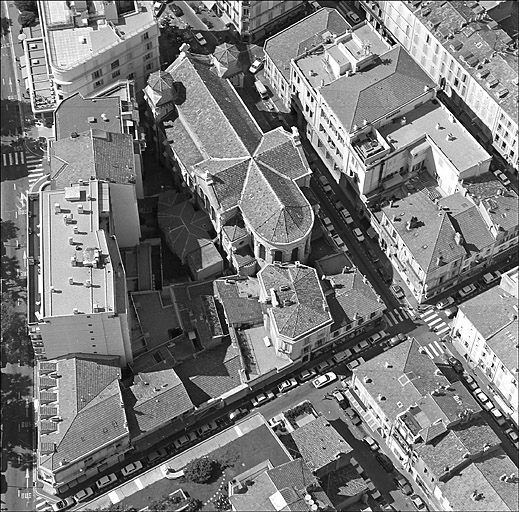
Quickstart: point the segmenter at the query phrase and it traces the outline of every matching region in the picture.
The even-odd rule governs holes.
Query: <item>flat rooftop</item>
[[[77,309],[79,313],[123,311],[125,302],[124,289],[125,274],[119,270],[122,266],[119,252],[115,241],[107,236],[108,218],[101,219],[101,211],[109,211],[109,184],[91,180],[84,185],[77,185],[60,190],[47,190],[42,193],[41,208],[41,257],[42,273],[40,277],[40,288],[42,308],[41,313],[43,317],[70,315]]]
[[[462,171],[490,158],[490,156],[462,126],[457,120],[451,121],[447,110],[440,105],[429,102],[405,114],[406,124],[394,123],[389,123],[379,129],[379,133],[385,138],[388,143],[398,150],[420,140],[425,136],[429,137],[458,170]],[[452,134],[451,140],[447,139],[449,134]]]
[[[65,1],[45,1],[41,3],[47,29],[47,39],[52,64],[58,68],[65,69],[71,68],[119,43],[123,43],[135,34],[145,30],[155,24],[150,2],[141,2],[145,9],[131,11],[112,21],[105,18],[105,9],[104,2],[93,2],[96,11],[94,15],[98,18],[97,22],[89,21],[89,26],[75,26],[72,16],[72,12]]]

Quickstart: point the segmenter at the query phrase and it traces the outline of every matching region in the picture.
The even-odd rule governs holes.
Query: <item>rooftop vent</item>
[[[75,131],[73,131],[70,136],[71,138],[75,139],[79,137],[79,134]]]
[[[91,116],[90,115],[87,119],[88,123],[96,123],[96,121],[97,121],[95,117]]]
[[[380,394],[378,394],[378,401],[385,401],[386,399],[386,397],[384,395]]]
[[[364,383],[371,383],[372,381],[372,379],[370,377],[366,376],[365,375],[363,379]]]
[[[290,286],[288,285],[283,285],[280,287],[280,291],[288,291],[290,290]]]

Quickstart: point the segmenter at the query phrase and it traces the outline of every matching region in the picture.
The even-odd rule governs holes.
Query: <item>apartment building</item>
[[[184,50],[165,72],[151,76],[146,94],[151,112],[158,116],[155,136],[167,164],[172,170],[176,185],[195,205],[209,215],[220,247],[227,255],[230,264],[240,275],[254,275],[260,267],[273,262],[306,261],[310,251],[310,237],[315,216],[314,211],[303,192],[309,185],[311,173],[296,130],[291,134],[280,128],[263,134],[228,80],[219,77],[210,57],[192,54]]]
[[[434,509],[443,510],[513,510],[515,501],[512,497],[518,490],[517,479],[511,474],[514,464],[504,453],[500,447],[500,439],[480,415],[481,408],[460,382],[450,383],[416,341],[412,339],[389,350],[354,369],[352,378],[346,393],[353,405],[372,429],[378,432],[425,494]]]
[[[305,1],[299,0],[252,0],[248,1],[242,0],[216,0],[216,2],[203,2],[212,6],[221,17],[224,22],[233,26],[243,40],[249,42],[253,42],[271,33],[279,27],[298,16],[302,12],[306,9]]]
[[[460,305],[459,310],[452,327],[453,341],[456,348],[473,367],[481,370],[481,374],[487,379],[495,401],[517,425],[518,421],[518,373],[519,369],[518,350],[518,311],[517,307],[518,291],[518,269],[516,267],[502,276],[501,284],[492,288]],[[489,303],[494,306],[489,310]]]
[[[35,408],[37,432],[37,472],[35,476],[49,494],[63,493],[97,475],[110,466],[123,461],[126,453],[131,449],[128,421],[122,398],[120,359],[113,356],[88,356],[73,355],[65,358],[38,362],[35,383]]]
[[[134,80],[138,101],[142,101],[144,97],[139,93],[144,89],[147,76],[159,68],[159,29],[153,14],[152,1],[116,0],[89,2],[84,0],[66,1],[56,1],[40,0],[38,4],[46,57],[48,79],[57,104],[66,97],[78,92],[86,96],[95,94],[104,88],[122,79]]]
[[[410,53],[413,58],[450,99],[457,117],[468,128],[473,127],[473,133],[488,150],[492,149],[508,163],[510,169],[518,169],[518,54],[514,41],[486,11],[495,8],[495,3],[472,1],[447,1],[449,2],[418,1],[361,1],[361,6],[366,11],[368,20],[382,32],[386,31]]]

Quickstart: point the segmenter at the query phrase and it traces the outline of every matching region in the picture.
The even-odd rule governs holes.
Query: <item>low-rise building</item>
[[[517,348],[519,327],[517,302],[518,296],[518,269],[516,267],[503,276],[502,285],[494,287],[468,300],[460,306],[452,327],[454,345],[471,366],[479,368],[482,376],[487,379],[496,402],[513,421],[518,425],[518,375],[519,361]]]

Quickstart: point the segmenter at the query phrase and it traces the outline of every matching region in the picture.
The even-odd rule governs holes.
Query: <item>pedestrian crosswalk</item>
[[[422,350],[432,359],[436,358],[441,356],[441,355],[446,353],[446,350],[443,348],[441,343],[437,341],[434,341],[426,345],[422,345],[421,350]]]
[[[42,158],[35,155],[28,153],[27,157],[28,181],[30,187],[37,181],[45,174],[42,167]]]
[[[420,315],[423,320],[429,327],[432,330],[439,336],[446,334],[450,331],[450,328],[445,321],[443,321],[434,309],[430,309],[424,313]]]
[[[404,310],[400,308],[388,311],[384,314],[384,318],[388,327],[396,325],[408,319],[409,317],[408,313]]]
[[[50,511],[52,510],[51,505],[45,498],[36,494],[34,507],[35,505],[35,510],[39,512]]]

